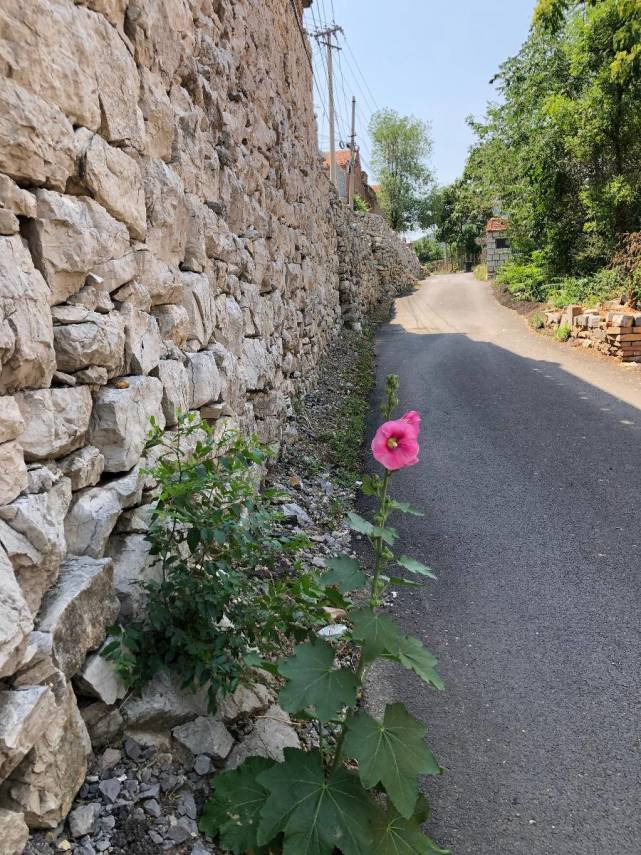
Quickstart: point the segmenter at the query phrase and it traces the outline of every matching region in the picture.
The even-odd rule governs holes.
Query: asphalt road
[[[446,772],[425,784],[433,808],[432,835],[458,855],[641,855],[641,367],[627,367],[531,332],[521,317],[496,303],[489,286],[464,275],[432,277],[412,296],[398,300],[394,320],[379,333],[378,397],[387,372],[401,375],[403,408],[416,409],[425,417],[420,464],[396,476],[393,493],[425,509],[425,519],[399,518],[400,548],[432,565],[440,579],[421,592],[400,592],[393,609],[406,630],[419,635],[438,657],[447,692],[435,693],[405,673],[386,668],[377,673],[370,690],[373,705],[400,698],[429,725],[430,743]],[[380,419],[373,405],[370,430]]]

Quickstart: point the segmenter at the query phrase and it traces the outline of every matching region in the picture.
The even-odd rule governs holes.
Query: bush
[[[497,283],[506,287],[510,294],[520,300],[538,302],[546,300],[549,287],[549,278],[543,266],[533,261],[525,263],[518,261],[508,261],[502,265],[497,274],[496,279]]]
[[[443,253],[441,245],[433,239],[428,237],[424,237],[414,242],[413,247],[419,260],[423,264],[429,264],[433,262],[437,262],[443,260]]]
[[[479,264],[473,268],[473,272],[476,279],[480,281],[488,281],[488,272],[486,264]]]
[[[571,329],[570,325],[566,324],[561,324],[555,332],[555,336],[557,340],[563,342],[567,342],[571,336]]]
[[[535,313],[531,315],[528,321],[529,325],[532,329],[537,330],[543,329],[545,325],[545,321],[543,317],[540,313]]]
[[[593,275],[585,277],[567,277],[549,290],[547,299],[555,308],[562,308],[571,304],[579,304],[583,306],[590,307],[606,300],[618,298],[624,289],[621,276],[618,270],[612,269],[604,269]]]
[[[359,212],[364,213],[368,213],[370,210],[370,208],[366,201],[358,194],[354,194],[353,201],[353,210]]]
[[[214,709],[218,692],[234,691],[247,668],[247,655],[256,648],[265,654],[280,650],[283,638],[301,638],[324,622],[325,597],[304,574],[295,578],[274,578],[275,564],[285,551],[297,551],[308,541],[288,534],[281,526],[282,516],[274,502],[274,491],[259,492],[255,470],[266,462],[269,449],[254,439],[248,441],[230,431],[217,438],[209,424],[190,414],[180,416],[178,428],[169,435],[153,424],[147,448],[162,453],[158,462],[149,472],[157,483],[155,508],[147,535],[151,555],[157,558],[159,579],[141,583],[146,596],[146,615],[128,626],[110,628],[114,639],[105,649],[127,688],[140,689],[160,671],[174,672],[185,687],[195,691],[207,686],[210,708]],[[293,598],[298,602],[294,610],[289,607]]]

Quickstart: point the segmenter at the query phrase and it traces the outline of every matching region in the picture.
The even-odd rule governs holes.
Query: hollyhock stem
[[[384,553],[383,538],[379,536],[373,542],[376,558],[370,593],[370,604],[372,608],[377,608],[380,604],[378,597],[378,584],[385,562]],[[387,500],[389,484],[392,472],[386,469],[379,495],[380,502],[378,512],[375,516],[375,521],[379,527],[384,527],[388,517]],[[342,724],[340,733],[337,739],[334,756],[329,771],[333,771],[342,759],[342,751],[346,733],[346,725],[353,713],[350,708]],[[365,658],[361,647],[356,671],[356,675],[359,685],[362,685],[366,667]]]

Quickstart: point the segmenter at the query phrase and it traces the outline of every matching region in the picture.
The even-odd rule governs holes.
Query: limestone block
[[[47,186],[57,190],[64,190],[67,180],[74,170],[74,141],[72,124],[59,109],[4,75],[0,75],[0,170],[15,180],[41,186]]]
[[[159,673],[144,690],[140,696],[130,696],[122,706],[122,713],[129,730],[151,731],[166,730],[198,717],[207,715],[207,705],[205,693],[192,694],[180,690],[180,681],[164,673]]]
[[[39,621],[39,631],[51,633],[54,662],[68,678],[78,672],[88,651],[97,648],[104,640],[106,629],[114,620],[118,612],[118,603],[113,591],[113,566],[111,560],[71,556],[62,563],[56,586],[47,593],[42,606]]]
[[[18,584],[11,564],[4,550],[0,546],[0,678],[6,677],[12,674],[20,663],[26,650],[29,634],[33,628],[33,622],[31,613]]]
[[[196,341],[196,348],[205,347],[211,339],[216,323],[216,309],[215,294],[210,286],[209,279],[203,274],[183,272],[181,276],[184,287],[183,305],[189,315],[190,323],[188,339]]]
[[[54,696],[50,688],[43,686],[35,686],[12,691],[0,689],[0,781],[4,780],[29,752],[48,724],[55,710]]]
[[[217,401],[223,388],[214,353],[210,351],[201,351],[197,353],[188,354],[188,368],[190,381],[191,395],[190,409],[196,409],[208,403]]]
[[[219,295],[216,299],[216,306],[217,324],[213,336],[216,342],[221,343],[237,357],[241,357],[244,338],[244,322],[242,309],[233,297],[226,295]]]
[[[61,680],[56,704],[53,712],[48,718],[46,730],[41,733],[30,752],[5,782],[0,793],[0,798],[7,808],[23,811],[26,821],[30,828],[55,828],[68,814],[75,796],[85,779],[91,746],[86,726],[80,714],[72,687]]]
[[[218,713],[226,724],[234,724],[241,716],[254,717],[264,712],[273,703],[273,697],[267,688],[259,683],[250,687],[241,683],[234,692],[221,697],[217,707]]]
[[[89,697],[96,698],[109,705],[113,705],[125,696],[126,690],[117,675],[113,664],[98,653],[89,656],[74,681],[79,694]]]
[[[56,667],[53,660],[52,638],[50,634],[33,631],[30,635],[22,663],[12,678],[13,687],[17,688],[38,685],[55,685],[59,677],[59,671]]]
[[[79,386],[72,388],[58,388],[16,393],[15,398],[26,426],[19,439],[24,451],[26,460],[33,461],[62,457],[82,445],[88,428],[92,409],[92,396],[88,386]]]
[[[178,267],[167,264],[151,252],[147,247],[137,252],[137,267],[139,279],[144,285],[149,293],[152,306],[181,303],[184,290]]]
[[[113,217],[126,225],[132,237],[143,241],[147,232],[145,199],[140,169],[136,161],[124,152],[108,144],[97,134],[93,133],[85,128],[81,128],[76,134],[76,141],[80,151],[78,169],[79,173],[78,186],[87,192],[109,212]]]
[[[21,434],[24,429],[24,421],[14,398],[10,396],[0,396],[0,442],[2,443],[15,439]]]
[[[119,310],[125,325],[125,373],[147,375],[158,365],[163,347],[162,341],[157,322],[155,317],[135,307],[129,303],[124,303]]]
[[[167,427],[172,427],[176,425],[178,412],[187,412],[190,408],[192,400],[190,373],[183,363],[177,360],[162,360],[154,371],[153,376],[157,377],[163,385],[162,407]]]
[[[173,305],[169,304],[165,305],[154,306],[153,313],[157,321],[160,333],[162,339],[171,341],[179,347],[184,345],[188,337],[191,326],[191,322],[188,312],[182,305]]]
[[[213,716],[200,716],[192,721],[174,728],[172,734],[175,740],[194,755],[206,755],[217,761],[224,761],[228,756],[234,745],[234,739],[221,720]]]
[[[85,5],[90,9],[103,15],[115,26],[119,29],[123,31],[125,10],[127,5],[127,0],[82,0],[82,4]]]
[[[162,384],[157,378],[147,377],[129,377],[124,381],[128,383],[127,388],[115,388],[109,387],[99,390],[96,395],[88,438],[89,442],[100,450],[105,458],[105,471],[110,472],[128,471],[137,463],[143,451],[150,426],[149,419],[153,415],[160,425],[164,427],[164,417],[161,404],[163,392]]]
[[[43,275],[51,291],[50,303],[61,303],[81,289],[90,273],[103,279],[104,290],[112,291],[134,277],[136,270],[136,255],[130,246],[128,230],[125,225],[112,217],[101,205],[88,197],[65,196],[48,190],[37,190],[37,218],[29,221],[26,235],[36,265]]]
[[[116,290],[112,295],[113,300],[119,303],[125,303],[149,313],[151,307],[151,296],[145,285],[135,279]]]
[[[101,558],[104,554],[108,540],[123,509],[131,506],[141,501],[144,477],[138,464],[132,471],[122,478],[112,480],[106,485],[79,491],[74,500],[65,520],[65,533],[68,550],[73,555],[88,555],[94,558]]]
[[[18,441],[0,442],[0,506],[10,503],[27,487],[28,482],[27,469],[22,448]]]
[[[0,855],[20,855],[23,851],[27,843],[29,835],[29,829],[25,821],[23,813],[0,808]]]
[[[260,390],[264,389],[273,373],[273,360],[264,343],[260,339],[250,338],[244,340],[242,354],[240,360],[240,373],[248,391]]]
[[[169,161],[172,156],[172,147],[175,133],[174,112],[165,87],[159,74],[154,73],[143,67],[140,71],[141,79],[141,92],[140,105],[144,119],[146,131],[146,139],[145,152],[148,157]]]
[[[241,765],[248,756],[261,756],[280,762],[284,761],[284,751],[286,747],[300,748],[300,741],[296,731],[291,722],[289,715],[278,706],[274,705],[267,710],[265,717],[257,720],[252,731],[239,743],[235,746],[228,758],[226,765],[226,769],[234,769]]]
[[[206,209],[201,200],[193,194],[186,194],[185,201],[187,212],[187,231],[183,269],[197,273],[203,271],[207,263],[207,257],[205,245],[205,224],[204,213]]]
[[[18,216],[32,217],[36,216],[36,204],[34,195],[26,190],[21,189],[8,175],[0,174],[0,207],[12,212]]]
[[[60,460],[60,467],[63,473],[70,479],[72,490],[76,491],[97,484],[104,469],[104,457],[100,451],[93,446],[88,445]]]
[[[40,272],[34,268],[30,254],[23,240],[16,235],[9,237],[0,237],[0,393],[12,392],[24,388],[46,386],[50,384],[55,367],[52,320],[49,309],[49,290]],[[0,124],[2,119],[0,105]]]
[[[83,323],[54,324],[54,345],[58,370],[65,372],[75,372],[93,366],[105,367],[108,377],[118,376],[123,373],[124,367],[125,337],[125,322],[119,313],[102,314],[95,312],[88,312]]]
[[[71,499],[71,486],[68,478],[61,478],[46,492],[21,496],[12,503],[0,508],[0,542],[10,559],[18,582],[32,613],[37,612],[44,593],[56,580],[61,561],[67,551],[64,530],[64,521]]]
[[[241,373],[239,360],[233,353],[221,344],[212,344],[209,349],[215,356],[221,379],[221,398],[232,411],[241,411],[244,402],[246,389]]]
[[[19,231],[19,222],[16,216],[12,212],[0,207],[0,235],[7,236],[17,234]]]
[[[169,264],[176,265],[183,261],[187,236],[188,215],[185,200],[185,193],[182,181],[172,168],[159,159],[144,159],[142,165],[148,224],[147,243],[150,250],[160,259]]]
[[[145,600],[145,593],[139,584],[149,581],[160,581],[162,577],[161,567],[156,557],[150,555],[150,545],[145,536],[140,534],[116,535],[109,540],[106,553],[112,558],[114,567],[114,588],[120,602],[120,614],[123,619],[128,620],[141,616]]]
[[[127,32],[134,45],[136,63],[160,74],[165,82],[173,81],[174,75],[186,56],[190,56],[194,46],[194,28],[190,7],[186,0],[132,0],[127,7],[126,20]]]

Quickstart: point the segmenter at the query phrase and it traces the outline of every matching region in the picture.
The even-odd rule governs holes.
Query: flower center
[[[390,437],[387,441],[387,447],[390,449],[394,449],[398,446],[398,442],[394,437]]]

